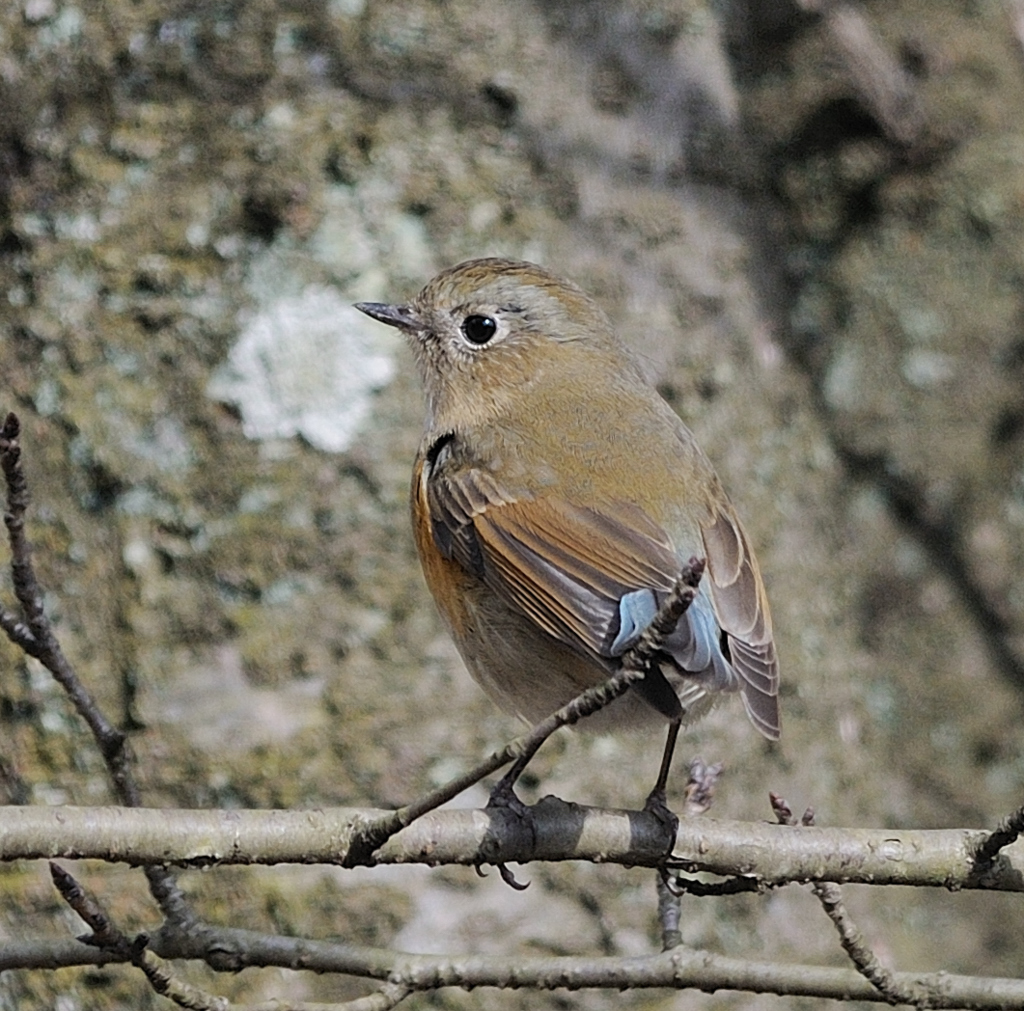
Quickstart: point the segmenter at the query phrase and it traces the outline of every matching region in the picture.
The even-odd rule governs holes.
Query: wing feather
[[[711,596],[720,625],[727,636],[732,666],[742,679],[742,695],[748,715],[761,732],[770,739],[778,739],[780,732],[780,719],[778,703],[779,671],[767,598],[759,567],[731,505],[726,500],[708,525],[703,527],[703,537],[707,558]]]
[[[610,655],[608,647],[617,627],[619,602],[625,594],[644,586],[666,590],[671,587],[678,563],[666,538],[655,540],[610,517],[553,497],[508,502],[477,515],[473,523],[484,556],[493,566],[484,578],[540,625],[578,651],[606,658]]]

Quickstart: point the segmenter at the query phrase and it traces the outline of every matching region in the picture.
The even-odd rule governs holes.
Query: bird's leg
[[[498,782],[492,790],[488,802],[488,807],[508,807],[520,816],[525,816],[527,809],[515,792],[514,786],[543,742],[542,739],[528,745],[522,754],[517,758],[508,771]]]
[[[666,823],[677,824],[677,819],[668,808],[666,798],[666,791],[667,781],[681,724],[680,719],[674,719],[669,725],[658,777],[654,787],[645,802],[645,809],[655,814],[658,818]]]
[[[660,793],[663,797],[666,791],[667,781],[681,724],[681,720],[677,719],[670,723],[667,735],[659,772],[653,793]]]
[[[488,799],[487,808],[504,808],[510,811],[528,827],[530,832],[534,832],[529,810],[515,792],[514,788],[515,784],[546,737],[542,737],[527,744],[523,752],[514,762],[507,773],[501,778],[492,790]],[[520,883],[505,863],[497,863],[497,867],[503,881],[515,890],[522,891],[528,887],[528,883]]]

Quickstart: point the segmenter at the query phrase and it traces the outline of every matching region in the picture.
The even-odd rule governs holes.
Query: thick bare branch
[[[386,812],[348,808],[299,811],[221,811],[59,807],[0,807],[0,860],[70,857],[143,864],[205,865],[218,864],[342,863],[359,828]],[[985,830],[883,830],[790,826],[702,818],[681,820],[670,864],[679,869],[749,877],[762,886],[821,880],[1024,892],[1024,840],[1002,850],[986,870],[976,867],[975,853],[990,833]],[[499,810],[449,810],[431,813],[404,830],[373,855],[373,863],[476,864],[578,859],[657,867],[664,858],[667,831],[664,823],[649,811],[604,810],[571,804],[550,796],[531,808],[531,832],[522,831],[521,820]]]

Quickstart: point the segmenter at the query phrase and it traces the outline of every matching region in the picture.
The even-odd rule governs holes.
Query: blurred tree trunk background
[[[472,256],[532,258],[594,293],[714,461],[756,544],[772,600],[783,674],[783,742],[769,747],[729,704],[682,738],[680,752],[727,764],[713,814],[769,819],[768,789],[816,809],[819,825],[988,826],[1020,803],[1024,772],[1024,18],[1019,0],[839,3],[661,0],[520,3],[414,0],[21,0],[0,12],[0,408],[18,410],[34,500],[30,531],[59,635],[90,687],[132,733],[149,806],[396,805],[463,769],[519,729],[471,684],[431,607],[412,549],[405,498],[422,412],[409,352],[348,305],[408,297],[438,269]],[[652,875],[613,867],[532,866],[525,895],[463,869],[221,871],[182,879],[206,916],[283,932],[345,937],[422,951],[642,952],[658,944]],[[1019,971],[1024,915],[1013,895],[849,891],[848,903],[879,954],[899,968],[1012,976]],[[0,643],[0,802],[107,803],[103,770],[62,696],[36,666]],[[844,964],[831,930],[809,892],[791,887],[767,896],[683,901],[683,940],[738,955]],[[661,740],[564,733],[538,755],[525,794],[637,807],[655,772]],[[4,974],[0,1007],[46,1008],[70,992],[79,1008],[157,1005],[129,969]],[[732,995],[458,993],[408,1007],[768,1006],[769,999]],[[44,867],[0,867],[0,939],[64,929]],[[217,980],[216,990],[255,1001],[279,993],[327,1001],[364,992],[362,984],[266,970]],[[89,874],[127,930],[153,912],[124,869]]]

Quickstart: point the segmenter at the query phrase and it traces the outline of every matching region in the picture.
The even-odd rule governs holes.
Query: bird
[[[414,353],[425,391],[426,417],[411,484],[412,525],[423,573],[438,610],[471,675],[499,707],[534,724],[618,670],[691,558],[706,560],[706,574],[690,607],[664,641],[644,679],[582,723],[585,730],[670,727],[661,785],[679,727],[696,721],[728,693],[739,693],[750,721],[769,741],[780,738],[779,668],[764,581],[747,535],[713,467],[686,425],[646,379],[632,353],[619,341],[604,311],[580,287],[531,262],[489,256],[465,261],[436,274],[408,304],[357,302],[356,309],[404,333]]]

